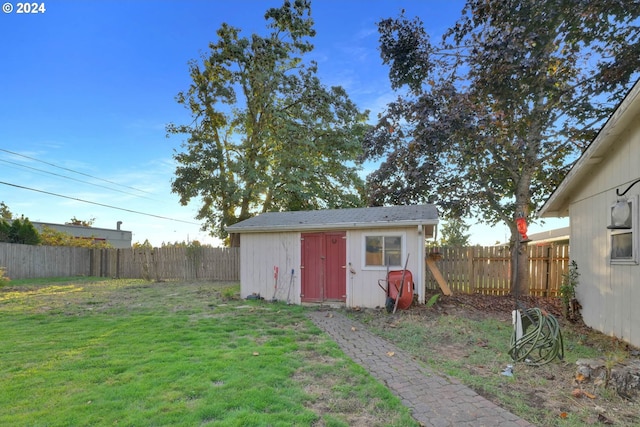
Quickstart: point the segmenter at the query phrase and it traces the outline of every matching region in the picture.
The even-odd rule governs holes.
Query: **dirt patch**
[[[511,314],[516,306],[516,300],[510,296],[465,295],[441,296],[432,307],[421,305],[391,315],[383,309],[352,311],[352,315],[386,338],[394,342],[443,374],[451,372],[479,394],[539,426],[603,424],[622,426],[640,426],[640,399],[618,395],[615,390],[592,382],[582,382],[577,374],[576,359],[582,357],[575,354],[579,350],[610,360],[612,364],[637,359],[638,350],[625,343],[592,330],[580,322],[569,322],[564,320],[561,300],[532,297],[519,298],[519,307],[524,309],[536,307],[558,319],[564,340],[565,358],[540,366],[532,366],[522,362],[515,364],[507,353],[512,329]],[[506,339],[496,339],[490,331],[481,330],[488,325],[494,325]],[[514,377],[500,375],[508,363],[513,365]],[[410,331],[412,336],[408,337],[402,331]],[[420,342],[416,343],[416,335],[420,337]]]
[[[431,308],[424,305],[411,307],[413,312],[435,312],[446,315],[449,314],[462,315],[469,318],[480,319],[489,317],[502,319],[506,317],[511,318],[511,312],[516,308],[516,301],[514,297],[510,296],[498,296],[475,294],[462,294],[458,295],[446,296],[441,295],[436,305]],[[556,298],[541,298],[528,296],[518,298],[517,306],[522,308],[533,307],[538,307],[559,318],[562,317],[562,304],[560,299]]]

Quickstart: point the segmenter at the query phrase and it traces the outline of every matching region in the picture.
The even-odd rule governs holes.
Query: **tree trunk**
[[[240,234],[238,233],[230,233],[229,236],[229,246],[232,247],[240,247]]]
[[[529,215],[529,208],[531,201],[530,187],[532,181],[533,171],[529,168],[523,168],[515,193],[515,205],[514,216],[509,225],[511,233],[511,243],[512,247],[511,260],[511,285],[512,293],[515,297],[529,295],[529,260],[527,244],[528,238],[526,235],[526,221],[524,231],[525,235],[521,235],[517,222],[521,217],[528,221]],[[538,140],[534,138],[535,142],[530,144],[536,144]],[[531,152],[529,155],[534,156]],[[533,163],[532,159],[529,163]]]
[[[528,244],[520,242],[520,234],[516,231],[514,237],[512,234],[511,265],[511,285],[512,295],[516,297],[529,295],[529,285],[528,281],[529,277],[529,261],[527,245]]]

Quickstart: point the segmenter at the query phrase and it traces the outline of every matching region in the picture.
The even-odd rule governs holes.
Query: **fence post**
[[[474,250],[473,246],[469,246],[467,249],[468,276],[469,284],[469,288],[471,293],[475,293],[477,285],[475,276],[474,267],[475,262],[474,261]]]
[[[544,297],[548,297],[549,296],[550,274],[551,267],[552,253],[553,245],[549,245],[546,249],[546,257],[545,261],[546,265],[545,272],[545,284]]]
[[[106,263],[106,249],[101,249],[100,252],[100,277],[106,277],[105,273]]]
[[[91,248],[89,254],[89,276],[94,276],[94,265],[95,249]]]

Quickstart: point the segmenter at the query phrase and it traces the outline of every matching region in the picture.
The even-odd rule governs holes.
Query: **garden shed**
[[[539,215],[543,217],[570,217],[570,258],[576,262],[580,276],[576,291],[577,298],[582,307],[582,314],[585,324],[606,334],[615,336],[636,346],[640,346],[640,310],[636,307],[640,299],[640,267],[639,263],[640,233],[639,214],[640,174],[640,80],[634,86],[541,209]]]
[[[243,298],[254,294],[270,300],[278,288],[276,300],[289,300],[292,304],[311,303],[343,304],[349,307],[377,307],[385,305],[386,295],[377,283],[386,278],[387,267],[392,271],[402,270],[405,264],[412,275],[419,302],[424,303],[425,287],[425,240],[435,237],[438,215],[435,205],[418,205],[264,213],[228,227],[228,233],[240,233],[240,264],[241,294]]]

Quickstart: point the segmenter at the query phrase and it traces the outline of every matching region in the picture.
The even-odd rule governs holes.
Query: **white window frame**
[[[638,264],[638,236],[639,232],[638,223],[638,206],[639,199],[638,194],[627,199],[627,202],[631,204],[631,228],[627,229],[612,229],[609,239],[610,250],[609,252],[610,264],[617,265],[621,265]],[[631,244],[631,257],[614,257],[614,241],[617,236],[621,236],[626,234],[630,234]],[[612,209],[614,205],[612,205],[610,209]]]
[[[406,232],[392,232],[394,231],[376,232],[372,231],[363,234],[361,247],[362,249],[362,270],[369,270],[386,271],[387,267],[393,270],[398,269],[402,269],[404,265],[367,265],[366,260],[366,243],[368,237],[401,237],[401,251],[400,258],[401,264],[406,257],[406,249],[407,239]],[[383,258],[383,264],[385,262]]]

